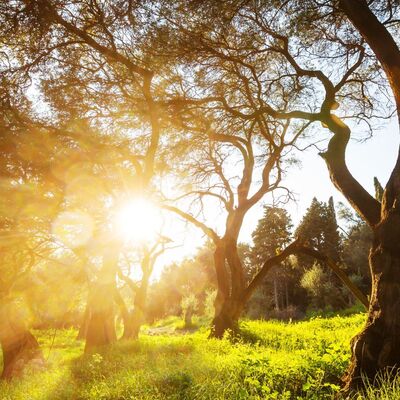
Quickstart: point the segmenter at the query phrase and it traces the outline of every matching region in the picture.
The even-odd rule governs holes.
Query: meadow
[[[182,321],[176,317],[171,317],[152,326],[144,326],[139,341],[119,342],[107,350],[83,357],[83,343],[75,339],[77,333],[74,329],[64,330],[35,331],[48,363],[44,371],[27,371],[24,377],[0,385],[1,400],[82,399],[145,400],[160,399],[332,399],[339,390],[340,378],[344,373],[349,361],[349,340],[361,327],[365,319],[365,314],[360,313],[349,316],[337,316],[329,318],[313,318],[307,321],[287,323],[275,321],[241,321],[242,336],[238,338],[227,337],[222,340],[208,339],[208,331],[201,321],[194,320],[198,327],[191,330],[184,330]],[[399,399],[400,385],[396,380],[390,387],[385,386],[379,390],[371,389],[357,399]]]

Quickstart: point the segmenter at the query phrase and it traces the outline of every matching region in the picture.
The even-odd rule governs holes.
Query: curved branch
[[[318,260],[326,263],[331,270],[335,273],[342,282],[361,303],[368,309],[369,307],[369,302],[367,298],[349,278],[341,268],[329,257],[317,250],[304,246],[299,238],[290,244],[277,255],[266,260],[258,273],[254,277],[246,289],[242,298],[244,302],[247,302],[256,288],[260,285],[264,278],[273,267],[282,262],[291,255],[297,254],[301,253],[313,257]]]
[[[153,72],[141,67],[122,54],[99,43],[91,36],[86,32],[67,21],[59,15],[49,0],[37,0],[37,4],[45,11],[47,15],[51,17],[53,21],[62,26],[69,32],[72,33],[80,38],[88,45],[106,57],[110,58],[123,64],[131,71],[140,75],[143,77],[149,77],[153,75]]]
[[[168,205],[162,205],[161,207],[178,215],[182,218],[191,223],[202,230],[214,243],[219,243],[220,239],[216,232],[203,223],[199,221],[194,217],[190,214],[183,211],[176,207]]]
[[[346,164],[345,157],[346,148],[350,137],[350,128],[340,120],[337,116],[330,114],[326,121],[328,127],[334,134],[329,143],[327,151],[320,154],[327,164],[331,180],[337,189],[343,194],[353,207],[371,227],[375,226],[380,220],[380,211],[381,207],[379,202],[364,189],[361,185],[352,175],[348,169]]]

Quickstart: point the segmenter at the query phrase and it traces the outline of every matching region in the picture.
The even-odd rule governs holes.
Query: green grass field
[[[176,318],[171,318],[153,327],[145,327],[139,342],[119,342],[109,350],[89,356],[82,356],[83,343],[75,340],[76,334],[75,330],[36,332],[48,361],[46,371],[29,371],[24,378],[0,385],[1,400],[72,399],[214,399],[331,399],[339,389],[340,377],[344,372],[349,360],[349,340],[362,326],[366,315],[358,314],[348,317],[318,318],[303,322],[291,323],[256,321],[242,321],[243,336],[239,339],[209,340],[205,327],[191,333],[181,329],[181,322]],[[395,388],[384,388],[388,393],[371,393],[359,398],[380,399],[395,399],[395,392],[400,393],[395,382]]]

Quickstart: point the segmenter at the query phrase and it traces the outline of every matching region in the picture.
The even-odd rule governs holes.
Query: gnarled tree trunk
[[[352,339],[352,360],[347,374],[344,379],[346,384],[345,391],[357,389],[363,386],[362,376],[373,381],[377,374],[385,371],[394,374],[400,369],[400,248],[399,244],[400,232],[400,210],[393,208],[374,230],[374,241],[370,253],[370,264],[372,280],[372,287],[370,305],[366,326],[357,336]]]
[[[234,333],[238,331],[238,324],[239,318],[244,308],[245,304],[243,300],[244,288],[243,270],[239,256],[238,257],[236,242],[225,238],[219,241],[214,252],[214,260],[217,278],[218,287],[215,302],[215,314],[211,326],[211,332],[210,337],[221,338],[224,336],[225,332],[230,331]],[[227,270],[227,264],[229,268],[229,273]]]
[[[90,315],[89,319],[87,323],[86,337],[85,352],[89,352],[101,346],[109,345],[116,341],[115,318],[115,314],[113,298],[110,294],[116,289],[113,284],[97,284],[92,288],[89,301]]]
[[[36,338],[32,334],[26,326],[17,308],[12,305],[7,305],[2,307],[0,315],[0,341],[3,354],[3,369],[1,379],[12,379],[10,378],[21,376],[26,366],[33,365],[33,363],[44,365],[44,361],[43,356]]]
[[[84,313],[82,317],[81,323],[79,329],[78,334],[76,338],[78,340],[82,340],[86,338],[87,332],[88,324],[90,320],[90,313],[89,298],[88,298]]]
[[[147,304],[147,295],[150,278],[156,259],[160,253],[152,254],[151,252],[147,252],[143,258],[141,265],[143,275],[139,286],[137,286],[127,277],[124,278],[130,285],[133,295],[133,301],[134,307],[132,312],[128,312],[126,320],[124,320],[124,330],[122,338],[125,339],[138,339],[139,335],[140,329],[145,319],[146,308]]]
[[[345,392],[362,387],[362,375],[366,376],[371,381],[380,373],[389,370],[395,373],[400,367],[400,214],[399,204],[400,200],[400,152],[397,161],[390,178],[386,186],[380,206],[370,204],[367,209],[368,213],[361,213],[372,228],[374,233],[374,239],[369,258],[372,282],[371,299],[367,323],[362,332],[352,340],[352,360],[347,374],[345,378]],[[339,0],[340,7],[374,52],[386,75],[395,100],[398,118],[400,126],[400,50],[397,44],[386,27],[374,14],[365,0]],[[355,203],[356,209],[366,207],[358,196],[354,197],[350,192],[342,191],[344,195]],[[340,181],[341,177],[333,173],[332,180]]]
[[[128,318],[124,324],[124,330],[122,338],[125,339],[138,339],[140,329],[144,321],[146,304],[147,288],[145,290],[141,290],[145,288],[139,288],[136,294],[134,304],[134,309],[129,313]]]
[[[85,353],[93,350],[101,346],[105,346],[111,344],[117,340],[115,325],[115,302],[114,295],[116,288],[116,274],[118,265],[119,249],[110,248],[103,256],[103,265],[98,277],[98,281],[92,285],[89,295],[88,307],[90,311],[87,325],[85,349]]]

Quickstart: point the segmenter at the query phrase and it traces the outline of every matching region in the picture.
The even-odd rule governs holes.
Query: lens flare
[[[52,232],[56,238],[67,246],[74,248],[86,244],[92,236],[94,225],[92,218],[87,213],[80,211],[67,211],[59,214],[52,224]]]
[[[117,231],[125,240],[136,242],[148,242],[155,238],[161,227],[161,216],[160,209],[153,203],[149,200],[144,198],[136,198],[124,204],[118,211],[115,218]]]

